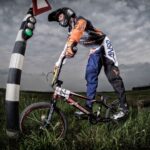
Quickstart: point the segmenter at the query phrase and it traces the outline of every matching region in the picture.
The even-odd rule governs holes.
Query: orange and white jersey
[[[74,41],[88,47],[93,47],[95,45],[100,45],[103,41],[105,37],[105,34],[101,31],[93,27],[93,26],[90,21],[89,21],[86,19],[82,17],[79,17],[77,20],[77,21],[75,25],[70,32],[69,40]]]
[[[104,53],[105,57],[106,57],[114,62],[115,66],[118,66],[118,62],[116,56],[115,51],[112,47],[112,45],[109,39],[108,38],[102,31],[95,28],[90,21],[82,17],[79,17],[76,22],[74,26],[72,27],[71,28],[69,33],[68,42],[72,42],[79,43],[82,45],[87,47],[93,50],[93,49],[97,50],[101,48],[103,45],[105,53],[105,55]]]

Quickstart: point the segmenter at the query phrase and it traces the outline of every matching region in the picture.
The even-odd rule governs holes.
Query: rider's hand
[[[74,57],[75,53],[70,49],[72,48],[67,48],[66,53],[67,54],[65,54],[67,58],[69,58]]]
[[[76,48],[77,43],[72,41],[68,41],[67,44],[66,55],[65,53],[66,57],[70,58],[73,57],[75,56],[73,55],[75,55],[77,51],[77,46]]]

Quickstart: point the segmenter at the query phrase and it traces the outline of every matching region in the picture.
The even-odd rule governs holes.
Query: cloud
[[[150,5],[149,0],[140,1],[134,0],[95,0],[62,0],[53,0],[52,2],[53,10],[65,6],[70,7],[76,11],[77,15],[83,16],[92,21],[93,25],[105,32],[110,38],[116,51],[120,65],[120,69],[127,88],[131,88],[135,85],[145,85],[149,80],[149,74],[150,54],[149,50],[150,46],[150,20],[149,22],[150,14]],[[55,62],[58,58],[65,44],[67,37],[67,29],[62,28],[56,23],[47,21],[47,16],[49,12],[48,12],[37,17],[37,22],[33,37],[28,42],[24,64],[23,71],[25,74],[22,78],[22,88],[39,89],[48,89],[41,75],[43,71],[45,73],[53,69]],[[1,0],[0,11],[0,25],[1,29],[0,44],[0,70],[7,69],[9,65],[10,58],[20,24],[30,5],[31,1],[9,0]],[[64,67],[63,77],[65,81],[65,86],[74,90],[85,90],[84,72],[88,56],[88,49],[79,46],[79,51],[74,59],[69,60]],[[100,76],[100,82],[98,90],[104,89],[105,90],[111,89],[111,87],[108,83],[103,72]],[[0,79],[3,79],[4,73],[0,74]],[[32,80],[35,84],[30,84]],[[76,74],[72,74],[75,70]],[[35,81],[39,79],[39,83]]]

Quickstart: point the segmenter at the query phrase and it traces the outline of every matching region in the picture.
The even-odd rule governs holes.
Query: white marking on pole
[[[18,34],[17,35],[16,41],[25,41],[22,36],[22,34],[23,30],[19,30]]]
[[[16,53],[13,53],[11,56],[11,58],[9,68],[16,68],[22,70],[24,60],[24,56],[20,54]]]
[[[6,89],[6,101],[19,101],[19,95],[20,89],[20,85],[12,84],[7,84],[6,87],[7,91]]]
[[[31,14],[27,14],[23,20],[24,21],[26,21],[30,16],[31,18]]]

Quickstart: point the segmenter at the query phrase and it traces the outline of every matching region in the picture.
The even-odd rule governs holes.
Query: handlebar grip
[[[76,54],[78,50],[77,46],[74,46],[72,49],[74,54]]]

